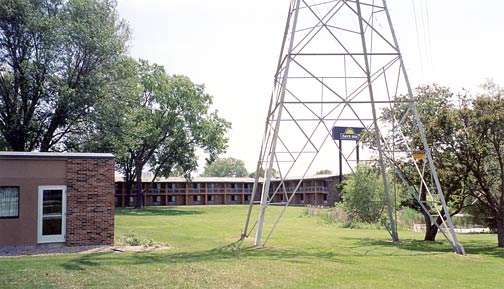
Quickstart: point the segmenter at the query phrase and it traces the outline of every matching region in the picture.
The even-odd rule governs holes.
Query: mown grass
[[[426,243],[421,241],[422,235],[408,231],[400,231],[401,244],[391,244],[387,232],[376,230],[347,229],[318,222],[317,218],[304,215],[303,208],[289,208],[266,248],[252,248],[250,239],[241,244],[237,243],[245,218],[246,206],[217,206],[212,207],[192,207],[148,208],[141,211],[129,210],[118,210],[116,214],[116,236],[125,236],[131,234],[170,246],[171,250],[156,252],[78,254],[5,258],[0,258],[0,288],[7,288],[502,288],[504,281],[504,250],[496,247],[495,235],[460,235],[466,249],[468,256],[455,255],[447,242]],[[278,213],[279,207],[270,207],[266,216],[270,218]]]

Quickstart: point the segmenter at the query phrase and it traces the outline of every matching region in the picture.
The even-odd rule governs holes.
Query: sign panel
[[[333,127],[332,132],[332,138],[336,140],[350,140],[357,141],[358,139],[359,134],[363,131],[363,128],[353,127]]]

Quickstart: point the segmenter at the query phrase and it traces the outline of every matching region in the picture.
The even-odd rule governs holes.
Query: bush
[[[323,224],[334,225],[341,228],[360,229],[383,229],[382,225],[378,223],[372,224],[368,223],[356,222],[350,222],[348,216],[343,207],[342,204],[338,204],[332,208],[327,208],[311,206],[307,206],[303,212],[303,216],[313,217],[317,218],[317,222]]]
[[[116,246],[152,246],[157,245],[153,240],[145,237],[136,235],[132,233],[125,235],[118,235],[115,240],[115,242],[114,242]]]
[[[342,207],[338,206],[331,208],[327,208],[312,206],[307,206],[305,209],[303,214],[304,216],[317,217],[319,222],[326,224],[342,224],[348,222],[348,217]]]
[[[405,228],[412,229],[415,223],[416,224],[424,224],[424,215],[414,209],[408,207],[404,207],[406,208],[403,208],[397,212],[397,224],[399,228]]]
[[[349,218],[349,222],[359,222],[375,224],[384,219],[386,208],[386,199],[381,172],[378,168],[367,165],[363,165],[357,167],[354,173],[348,176],[342,183],[342,191],[343,207]],[[388,181],[392,206],[396,203],[400,203],[403,197],[404,191],[402,187],[398,184],[394,184],[392,176],[388,176]],[[392,192],[395,185],[396,196]]]

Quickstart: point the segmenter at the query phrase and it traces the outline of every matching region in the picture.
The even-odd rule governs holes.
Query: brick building
[[[113,244],[114,238],[114,156],[110,154],[64,153],[10,152],[0,152],[0,245],[34,245],[42,243],[63,243],[68,246]]]
[[[142,189],[144,193],[144,205],[149,206],[199,205],[249,204],[254,182],[253,178],[233,178],[199,177],[193,178],[191,182],[179,177],[172,177],[168,178],[159,178],[154,182],[147,178],[142,179]],[[298,178],[291,178],[284,182],[285,190],[279,189],[280,182],[273,180],[270,189],[270,195],[275,194],[273,202],[281,204],[289,199],[295,188],[299,185],[297,192],[291,202],[292,205],[321,205],[331,206],[340,199],[337,187],[339,176],[331,175],[308,176],[302,181]],[[116,177],[115,203],[116,207],[124,207],[127,202],[126,188],[123,178]],[[134,206],[136,202],[136,188],[134,184],[129,199],[130,206]],[[254,201],[259,201],[263,181],[259,181],[259,188]]]

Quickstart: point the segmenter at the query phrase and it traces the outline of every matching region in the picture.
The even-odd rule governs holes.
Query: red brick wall
[[[66,245],[70,246],[89,245],[112,245],[114,241],[114,159],[69,159],[67,165],[67,204]]]

